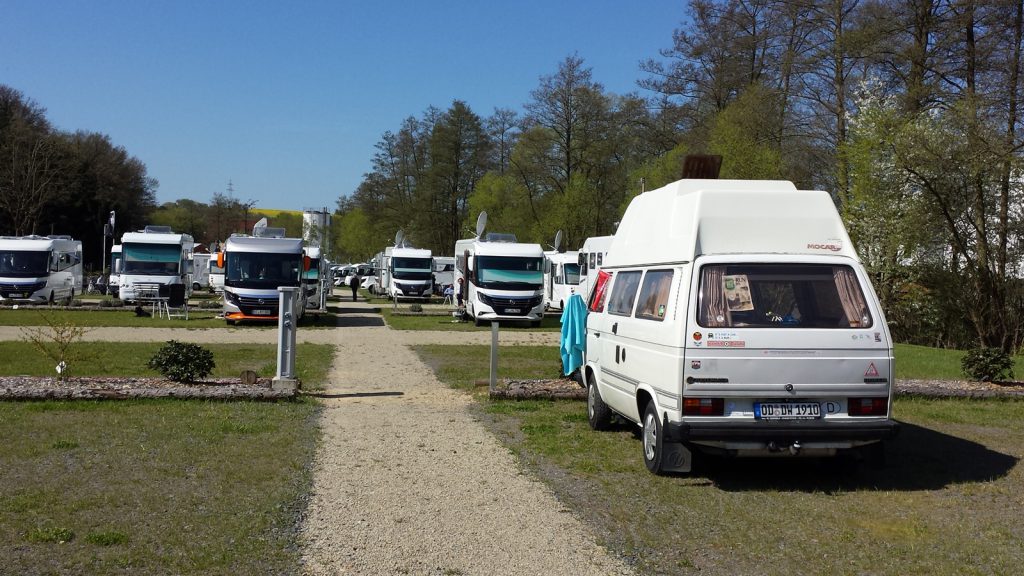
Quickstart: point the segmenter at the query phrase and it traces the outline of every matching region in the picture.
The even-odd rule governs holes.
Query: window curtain
[[[701,293],[701,313],[704,319],[703,325],[709,327],[721,327],[731,325],[731,320],[727,307],[724,286],[724,266],[708,266],[703,269],[703,277]]]
[[[862,319],[868,316],[866,303],[855,275],[852,269],[845,267],[833,267],[834,279],[843,310],[851,327],[859,327],[863,325]]]

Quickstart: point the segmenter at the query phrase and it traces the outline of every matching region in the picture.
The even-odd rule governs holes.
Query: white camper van
[[[13,302],[52,303],[59,301],[70,304],[76,294],[81,294],[83,282],[82,261],[82,242],[67,236],[47,236],[0,237],[0,302]]]
[[[612,241],[612,235],[587,238],[578,253],[578,257],[580,280],[577,290],[585,299],[589,297],[590,291],[598,272],[604,266],[604,260]]]
[[[401,247],[396,247],[392,250],[389,262],[387,293],[390,298],[429,298],[432,293],[433,258],[431,250]]]
[[[279,286],[301,287],[301,273],[304,268],[303,239],[297,238],[284,238],[284,228],[264,228],[257,228],[263,236],[232,235],[226,242],[218,263],[225,271],[223,295],[224,318],[229,325],[241,321],[278,321],[279,309]],[[303,298],[297,298],[296,316],[301,318],[305,310]]]
[[[122,265],[122,246],[119,244],[115,244],[111,247],[110,262],[110,266],[107,285],[107,294],[117,298],[119,297],[120,272]]]
[[[552,309],[563,310],[566,302],[572,294],[576,293],[580,283],[580,275],[579,252],[571,251],[560,253],[556,251],[549,251],[545,253],[544,276],[544,310]]]
[[[169,226],[146,226],[144,230],[136,232],[127,232],[122,235],[121,244],[123,257],[119,282],[119,298],[125,301],[136,301],[140,294],[152,286],[167,286],[180,284],[185,286],[186,298],[191,292],[191,266],[194,243],[192,236],[173,232]]]
[[[641,426],[644,460],[651,472],[688,471],[693,451],[732,455],[831,455],[856,448],[875,450],[898,429],[890,414],[893,389],[893,345],[879,302],[828,193],[798,190],[788,181],[681,180],[633,198],[621,222],[588,302],[585,365],[590,425],[598,430],[607,426],[613,412]]]
[[[491,321],[512,320],[530,321],[533,326],[539,326],[543,317],[543,248],[538,244],[518,243],[512,235],[489,235],[482,238],[457,240],[455,247],[456,268],[455,273],[456,286],[462,280],[464,301],[467,315],[478,325]]]

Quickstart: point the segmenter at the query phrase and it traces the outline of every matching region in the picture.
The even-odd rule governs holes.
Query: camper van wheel
[[[664,468],[663,455],[663,434],[662,425],[658,415],[655,402],[652,400],[647,403],[643,418],[642,438],[643,444],[644,460],[648,470],[656,474],[661,474]]]
[[[478,327],[480,327],[484,325],[484,321],[477,317],[474,317],[474,325]]]
[[[73,302],[75,295],[74,289],[72,288],[69,295],[65,301],[65,306],[70,306]]]
[[[201,285],[197,282],[192,283],[192,287],[193,291],[198,291],[201,289]]]
[[[533,328],[537,328],[541,326],[541,320],[535,320],[530,322],[530,326]]]
[[[597,386],[594,375],[591,375],[588,379],[588,389],[587,400],[588,420],[592,429],[597,430],[606,430],[611,426],[612,414],[610,408],[604,403]]]
[[[226,320],[226,324],[230,326],[234,326],[238,323],[234,320]]]
[[[54,292],[51,290],[48,297],[47,303],[49,306],[53,306],[54,302],[55,304]]]

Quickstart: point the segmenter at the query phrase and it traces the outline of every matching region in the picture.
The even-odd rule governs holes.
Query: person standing
[[[353,302],[357,301],[357,294],[360,283],[360,279],[358,273],[353,273],[353,274],[349,281],[349,285],[351,289],[352,293],[352,300]]]

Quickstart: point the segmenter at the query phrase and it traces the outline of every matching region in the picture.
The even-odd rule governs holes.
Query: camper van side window
[[[618,272],[612,288],[608,310],[611,314],[628,316],[632,313],[633,303],[640,283],[641,275],[641,271],[629,271],[627,272]]]
[[[593,269],[596,265],[596,253],[590,253],[589,256],[589,268]]]
[[[673,270],[651,270],[644,277],[636,312],[637,318],[661,321],[665,318],[673,275]]]

